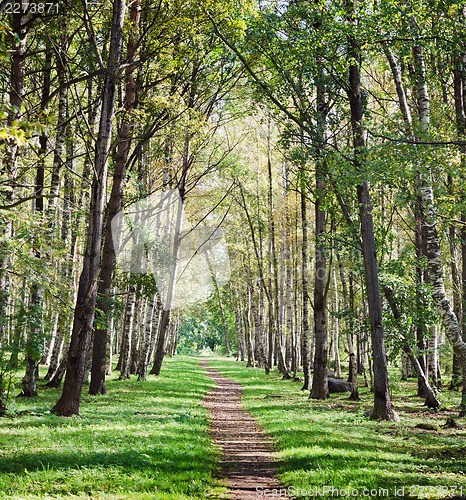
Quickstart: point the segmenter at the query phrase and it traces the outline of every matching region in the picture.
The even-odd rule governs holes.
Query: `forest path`
[[[245,500],[262,499],[273,496],[271,490],[281,489],[282,498],[292,498],[285,495],[285,489],[280,484],[276,477],[275,454],[271,443],[255,419],[246,411],[241,402],[243,390],[241,385],[221,375],[215,369],[208,367],[208,360],[201,360],[201,366],[207,370],[208,376],[218,384],[212,390],[207,393],[203,403],[208,410],[211,421],[211,434],[215,443],[221,447],[222,456],[220,477],[226,480],[228,498],[232,500]]]

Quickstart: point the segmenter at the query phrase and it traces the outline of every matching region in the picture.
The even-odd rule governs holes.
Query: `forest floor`
[[[396,366],[391,373],[392,400],[400,419],[400,423],[372,421],[366,416],[374,398],[369,388],[360,387],[361,402],[348,401],[348,394],[334,394],[326,401],[310,400],[308,391],[301,391],[302,383],[284,380],[275,369],[268,375],[258,368],[249,368],[231,358],[208,357],[208,372],[199,357],[179,356],[165,359],[160,377],[150,376],[146,381],[118,380],[118,372],[107,378],[107,395],[96,397],[83,393],[80,416],[71,418],[59,417],[49,411],[61,393],[60,389],[46,389],[41,379],[37,398],[14,398],[6,417],[0,419],[0,500],[204,500],[252,493],[258,487],[257,499],[279,498],[275,492],[280,483],[286,487],[286,494],[298,500],[365,498],[456,500],[466,498],[466,419],[458,420],[460,429],[444,428],[447,418],[457,417],[460,393],[447,391],[441,392],[442,408],[431,412],[416,395],[416,379],[400,382]],[[240,401],[249,414],[237,414]],[[262,455],[263,463],[255,470],[255,458]],[[21,373],[17,374],[15,393],[19,393]],[[235,427],[235,420],[244,422],[241,432]],[[229,451],[222,459],[221,444]]]
[[[244,364],[231,359],[212,358],[209,363],[210,368],[217,369],[223,376],[240,384],[243,389],[243,403],[273,443],[276,451],[278,480],[286,486],[285,495],[281,491],[262,496],[262,498],[293,498],[301,500],[364,498],[466,500],[466,419],[457,419],[459,429],[443,427],[448,418],[456,418],[461,395],[457,392],[444,391],[439,395],[443,406],[437,411],[428,410],[416,395],[417,381],[400,382],[396,369],[391,372],[392,402],[401,422],[380,422],[369,419],[367,415],[373,404],[373,394],[368,387],[360,387],[360,401],[349,401],[347,393],[331,395],[330,399],[323,401],[309,399],[309,391],[300,391],[302,383],[285,380],[275,371],[268,375],[256,368],[246,368]]]
[[[276,469],[275,464],[276,456],[270,438],[264,432],[257,422],[244,408],[242,401],[243,388],[240,384],[219,374],[217,370],[208,367],[208,361],[204,359],[200,365],[207,370],[208,376],[217,384],[207,394],[204,400],[204,405],[209,412],[209,417],[211,421],[211,435],[215,444],[220,446],[222,453],[220,477],[226,480],[228,498],[236,500],[253,500],[263,497],[266,491],[286,491],[276,478]]]

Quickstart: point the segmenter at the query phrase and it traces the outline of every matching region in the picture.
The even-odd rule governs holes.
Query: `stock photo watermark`
[[[449,486],[445,485],[433,486],[418,485],[400,486],[389,488],[376,488],[338,487],[328,485],[305,488],[292,487],[284,488],[271,488],[257,487],[256,490],[257,497],[270,498],[353,498],[414,498],[418,499],[427,498],[431,499],[434,498],[443,499],[450,496],[457,496],[462,497],[466,492],[466,486]]]
[[[230,281],[230,261],[224,233],[218,226],[198,223],[192,224],[185,216],[183,203],[177,190],[168,190],[156,193],[127,207],[112,219],[112,234],[119,270],[137,274],[152,272],[154,276],[163,306],[165,310],[207,300],[215,291]]]

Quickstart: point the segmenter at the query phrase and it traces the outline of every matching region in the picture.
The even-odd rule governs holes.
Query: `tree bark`
[[[125,9],[125,0],[114,0],[113,7],[111,36],[107,70],[104,83],[99,131],[97,139],[94,166],[94,175],[91,192],[90,216],[86,242],[86,247],[82,270],[79,282],[77,300],[75,309],[71,342],[69,348],[67,370],[62,395],[53,408],[54,413],[64,416],[70,416],[79,413],[80,403],[84,374],[91,337],[97,297],[97,284],[101,247],[106,180],[114,111],[117,77],[118,79],[123,33],[123,25]]]
[[[129,17],[131,25],[127,49],[127,65],[125,69],[125,81],[124,114],[118,137],[118,143],[111,192],[107,207],[107,217],[105,225],[99,286],[98,290],[97,307],[104,318],[104,324],[108,319],[111,307],[111,290],[116,259],[112,229],[112,222],[116,214],[121,211],[124,192],[124,182],[126,167],[132,138],[133,122],[132,113],[136,103],[136,84],[134,76],[136,58],[138,47],[138,40],[137,36],[140,18],[141,0],[134,0],[131,4]],[[108,328],[105,326],[94,330],[94,338],[92,358],[91,379],[89,389],[89,395],[106,394],[105,378],[107,370],[107,356]]]
[[[146,380],[147,375],[147,371],[149,360],[151,341],[153,326],[153,321],[158,301],[158,297],[156,293],[152,298],[147,300],[146,307],[144,326],[144,337],[142,345],[140,360],[138,368],[138,380]]]
[[[306,197],[304,191],[304,181],[302,178],[300,195],[301,205],[302,240],[302,261],[301,265],[302,269],[302,341],[302,363],[304,375],[302,390],[310,390],[311,369],[310,364],[310,348],[309,305],[310,301],[309,292],[308,277],[309,271],[308,258],[308,239],[307,230],[308,226]],[[300,176],[304,177],[304,171],[302,171]]]
[[[136,305],[136,286],[132,285],[129,290],[125,308],[122,337],[120,349],[120,356],[118,366],[120,373],[119,379],[130,379],[130,371],[132,351],[132,343],[134,320]]]
[[[10,82],[9,102],[12,108],[7,118],[7,126],[11,126],[16,119],[20,118],[25,91],[25,69],[26,47],[28,28],[28,19],[22,3],[19,3],[19,11],[12,15],[12,36]],[[8,307],[12,278],[8,270],[11,256],[5,253],[0,260],[0,345],[2,345],[7,335],[8,321]],[[14,141],[8,141],[0,172],[8,177],[5,196],[7,204],[11,204],[14,199],[18,173],[18,167],[19,145]],[[1,230],[1,236],[5,241],[12,237],[14,232],[13,220],[11,218]],[[5,411],[4,404],[0,401],[0,411]],[[4,385],[0,375],[0,388]]]
[[[466,136],[466,73],[464,65],[466,61],[466,54],[464,53],[455,59],[454,78],[454,95],[456,124],[459,139],[464,140]],[[462,335],[463,341],[466,337],[466,210],[463,209],[461,215],[462,226],[460,234],[461,238],[461,250],[462,268],[461,275],[462,295],[459,307],[456,309],[462,311],[460,316]],[[460,366],[463,373],[462,382],[463,386],[462,391],[462,400],[460,408],[460,414],[462,417],[466,416],[466,362],[458,357],[455,352],[453,360],[452,379],[451,386],[454,386],[459,380]],[[461,171],[466,173],[466,145],[460,146],[461,162]],[[462,202],[466,201],[466,193],[463,188],[462,195]]]
[[[445,290],[443,275],[443,267],[440,243],[437,231],[437,221],[431,175],[431,169],[427,167],[427,172],[422,175],[417,187],[423,206],[425,219],[428,272],[429,281],[435,306],[444,327],[446,335],[452,345],[454,351],[460,361],[464,375],[466,371],[466,343],[463,339],[459,321],[452,308]],[[425,66],[422,48],[416,45],[413,50],[417,81],[416,86],[420,121],[423,132],[427,135],[430,122],[430,104],[426,80]],[[466,403],[466,394],[463,393],[462,405]]]
[[[371,417],[375,419],[392,420],[396,418],[391,405],[389,389],[387,363],[382,316],[382,307],[379,284],[371,200],[368,181],[361,182],[357,187],[357,193],[361,231],[366,290],[368,300],[369,316],[371,331],[374,378],[374,405]],[[360,48],[356,40],[350,35],[349,44],[349,55],[351,59],[349,70],[349,83],[348,94],[350,104],[354,154],[353,163],[357,172],[363,175],[365,164],[364,152],[365,142],[363,127],[363,105],[362,101],[360,67],[361,53]],[[354,6],[350,5],[349,16],[352,21]]]
[[[326,247],[324,239],[326,231],[327,215],[324,208],[325,186],[325,179],[327,175],[327,166],[321,150],[325,137],[327,108],[323,86],[319,84],[316,91],[317,115],[316,178],[315,221],[315,269],[314,292],[314,336],[315,340],[314,369],[310,397],[316,399],[325,399],[329,397],[327,374],[328,370],[328,329],[327,306],[327,286],[328,280],[326,259]]]

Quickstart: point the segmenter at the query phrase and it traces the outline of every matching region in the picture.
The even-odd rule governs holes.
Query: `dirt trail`
[[[281,498],[290,498],[284,494],[285,490],[276,479],[275,454],[270,441],[256,421],[244,408],[241,402],[241,398],[243,390],[241,385],[220,375],[216,370],[208,367],[208,360],[203,360],[200,365],[207,370],[208,374],[218,385],[209,392],[204,400],[204,405],[209,412],[211,421],[211,434],[214,440],[222,449],[221,477],[225,479],[228,490],[228,499],[245,500],[273,498],[272,493],[264,494],[266,489],[281,489],[283,493]]]

